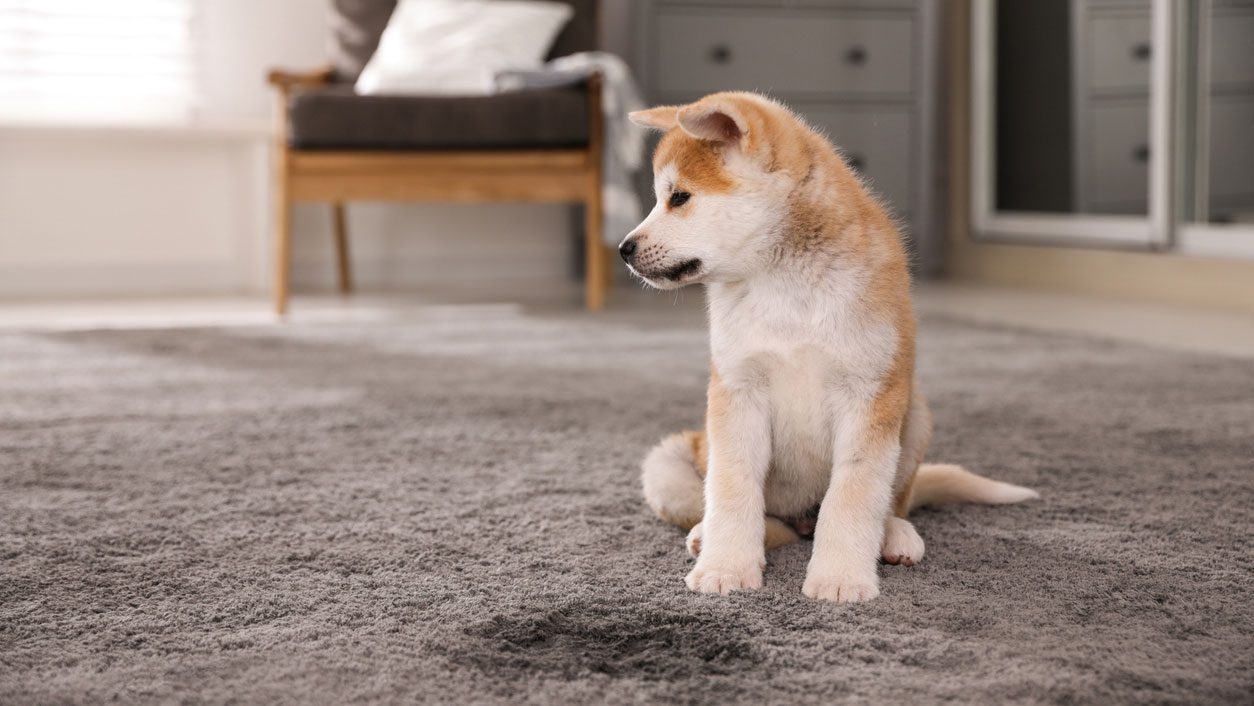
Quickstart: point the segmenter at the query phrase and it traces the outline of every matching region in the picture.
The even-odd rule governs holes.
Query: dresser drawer
[[[1134,89],[1138,91],[1148,91],[1152,49],[1150,16],[1140,14],[1131,16],[1091,18],[1087,43],[1088,47],[1090,87],[1098,91]]]
[[[1090,203],[1100,208],[1103,204],[1144,204],[1148,196],[1149,139],[1148,110],[1144,103],[1124,105],[1102,105],[1091,108],[1091,143],[1086,150],[1091,159],[1085,166],[1089,171],[1087,181],[1092,194],[1080,195]]]
[[[868,17],[859,13],[757,10],[722,8],[717,11],[665,6],[658,14],[657,45],[659,49],[652,83],[660,92],[701,94],[725,90],[756,90],[776,95],[909,94],[912,83],[913,20],[909,14],[897,17]]]
[[[913,160],[911,137],[911,115],[908,110],[890,111],[837,107],[812,107],[804,109],[803,115],[811,124],[825,132],[829,139],[841,149],[847,162],[865,177],[874,191],[898,215],[907,213],[912,208],[911,167]]]

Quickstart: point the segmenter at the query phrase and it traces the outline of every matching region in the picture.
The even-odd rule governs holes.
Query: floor
[[[1076,333],[1185,351],[1254,358],[1254,317],[1237,313],[1009,288],[933,282],[916,286],[915,303],[919,314],[949,316],[977,323],[999,324],[1038,330]],[[271,325],[277,320],[264,297],[216,297],[175,299],[27,302],[0,302],[0,329],[75,330],[102,328],[131,328]],[[535,311],[567,311],[578,304],[580,292],[577,286],[555,286],[527,292],[443,289],[401,294],[367,294],[346,298],[324,295],[295,296],[289,320],[295,323],[321,323],[401,320],[416,312],[473,304],[482,306],[519,307]],[[623,286],[613,293],[610,306],[621,314],[700,324],[704,299],[699,292],[657,293]]]
[[[646,296],[591,317],[570,304],[577,296],[509,305],[431,297],[334,302],[299,298],[291,325],[271,326],[259,303],[138,304],[122,319],[111,309],[41,308],[41,330],[0,330],[0,704],[570,704],[1172,704],[1246,704],[1254,690],[1254,483],[1254,360],[1029,328],[1102,323],[1124,336],[1155,329],[1090,302],[1059,324],[1057,301],[954,290],[919,296],[932,305],[1018,316],[1015,325],[974,323],[940,312],[922,316],[918,373],[938,423],[928,456],[1040,491],[1041,500],[1008,507],[944,506],[911,514],[928,552],[915,567],[882,566],[880,598],[854,607],[814,602],[800,593],[812,544],[800,542],[770,552],[762,590],[725,597],[693,595],[681,581],[691,566],[680,530],[653,517],[640,496],[640,459],[665,435],[701,424],[709,369],[699,297]]]

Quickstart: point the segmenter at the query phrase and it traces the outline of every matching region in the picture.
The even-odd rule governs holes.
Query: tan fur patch
[[[716,369],[712,367],[708,391],[707,414],[707,441],[711,456],[717,452],[717,457],[709,460],[724,472],[706,477],[707,497],[714,496],[724,498],[744,497],[752,490],[748,474],[727,470],[743,467],[746,460],[737,456],[732,450],[736,448],[739,440],[732,438],[734,426],[731,420],[734,401],[732,393],[725,387]]]
[[[654,129],[663,130],[669,130],[677,125],[678,106],[658,106],[649,109],[632,112],[628,117],[635,124]]]
[[[695,463],[696,472],[700,478],[705,479],[708,469],[708,456],[709,450],[705,431],[684,431],[683,435],[685,439],[691,447]]]
[[[894,516],[904,519],[909,515],[910,503],[915,478],[915,474],[911,474],[909,478],[896,494],[893,503],[893,510]]]
[[[913,388],[914,360],[913,322],[906,324],[900,321],[896,356],[889,371],[871,408],[868,429],[868,434],[872,440],[885,439],[900,439],[906,415],[909,411],[911,395]]]
[[[734,187],[734,181],[726,172],[718,146],[691,136],[679,129],[673,129],[664,136],[655,153],[655,166],[658,170],[669,164],[674,164],[677,175],[676,190],[698,193],[729,193]]]

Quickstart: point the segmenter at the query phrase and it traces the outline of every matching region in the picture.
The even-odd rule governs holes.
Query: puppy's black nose
[[[637,250],[637,243],[635,239],[629,239],[620,244],[619,251],[620,255],[624,261],[629,261],[631,257]]]

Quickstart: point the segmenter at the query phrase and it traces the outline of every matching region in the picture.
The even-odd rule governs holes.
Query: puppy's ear
[[[684,131],[699,139],[714,142],[730,144],[739,144],[749,135],[750,127],[747,114],[737,102],[728,100],[713,100],[707,99],[682,108],[678,111],[678,123]]]
[[[628,117],[631,122],[647,128],[665,131],[672,129],[678,124],[677,117],[679,106],[659,106],[649,109],[631,112]]]
[[[692,104],[679,108],[678,122],[681,129],[689,135],[717,146],[724,152],[735,152],[749,157],[766,171],[771,172],[781,168],[798,170],[803,174],[810,162],[807,140],[810,131],[783,107],[760,95],[741,92],[725,92],[708,96]]]

